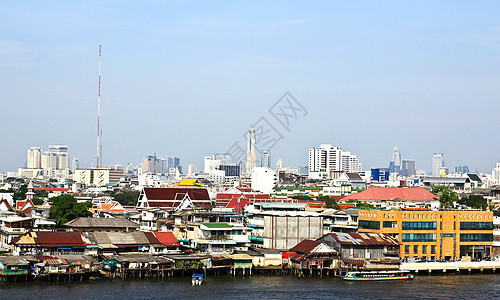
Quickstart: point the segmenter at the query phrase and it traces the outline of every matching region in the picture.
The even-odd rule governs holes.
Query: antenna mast
[[[99,45],[99,72],[98,93],[98,103],[97,124],[97,148],[96,157],[97,155],[96,164],[96,168],[100,168],[102,163],[100,159],[103,159],[101,158],[102,150],[101,139],[100,118],[100,97],[101,77],[101,45]]]

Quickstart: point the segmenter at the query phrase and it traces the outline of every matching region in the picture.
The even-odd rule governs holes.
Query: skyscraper
[[[389,171],[390,173],[394,173],[401,174],[401,154],[398,148],[396,147],[394,147],[392,157],[392,159],[389,166]]]
[[[403,176],[408,176],[406,177],[412,176],[416,174],[415,163],[416,162],[412,159],[406,159],[402,161],[402,165],[401,174]]]
[[[432,176],[435,177],[439,177],[441,173],[442,168],[446,167],[445,166],[444,157],[443,153],[434,153],[433,157],[432,166]]]
[[[358,172],[362,171],[362,164],[358,158],[350,152],[344,151],[339,147],[335,147],[330,144],[321,144],[320,147],[309,148],[309,178],[332,178],[335,171],[354,172]]]
[[[28,149],[27,156],[27,168],[32,169],[40,169],[41,167],[41,154],[42,156],[41,148],[37,147],[32,147]]]
[[[283,169],[283,161],[280,157],[280,160],[279,158],[276,164],[276,169],[278,170]]]
[[[172,169],[170,168],[175,168],[179,167],[179,170],[182,171],[182,167],[180,165],[180,158],[176,157],[169,157],[168,160],[168,170]]]
[[[261,167],[266,167],[271,168],[270,155],[270,150],[263,150],[261,153]]]
[[[255,140],[256,139],[255,130],[252,126],[249,130],[247,136],[247,154],[246,171],[248,175],[251,175],[253,168],[255,168],[256,164]]]

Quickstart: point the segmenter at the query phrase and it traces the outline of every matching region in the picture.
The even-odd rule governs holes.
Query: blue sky
[[[81,167],[89,167],[96,148],[98,45],[102,43],[102,90],[103,157],[105,165],[139,163],[145,155],[156,153],[162,157],[179,156],[184,167],[193,162],[202,168],[202,156],[225,151],[237,140],[244,146],[243,135],[251,123],[268,114],[267,110],[288,90],[308,111],[307,116],[293,121],[289,132],[280,128],[284,138],[271,149],[273,165],[279,157],[290,167],[306,164],[308,148],[324,143],[330,143],[352,152],[362,160],[365,169],[375,166],[387,167],[394,146],[398,146],[404,158],[415,158],[417,169],[430,170],[433,152],[443,152],[449,169],[463,162],[473,170],[489,173],[499,159],[498,119],[500,87],[500,33],[499,4],[493,0],[476,3],[451,1],[373,1],[266,2],[164,1],[5,1],[0,4],[0,88],[1,94],[0,171],[13,170],[25,164],[27,147],[37,146],[47,149],[49,144],[67,144],[72,157],[79,157]]]

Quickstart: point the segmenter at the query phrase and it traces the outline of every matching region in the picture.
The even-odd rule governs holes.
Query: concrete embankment
[[[435,273],[439,272],[443,273],[452,272],[458,273],[465,272],[495,272],[500,269],[500,261],[481,261],[477,262],[436,262],[414,263],[401,263],[400,268],[402,270],[408,270],[413,272],[417,274]]]

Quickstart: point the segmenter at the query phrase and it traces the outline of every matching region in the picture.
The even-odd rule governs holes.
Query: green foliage
[[[444,186],[437,186],[439,187],[434,187],[431,192],[437,196],[438,196],[440,203],[441,208],[453,208],[454,206],[454,202],[458,202],[458,198],[456,194],[450,189]]]
[[[359,201],[354,199],[349,199],[344,202],[349,203],[356,205],[354,206],[360,209],[370,210],[370,209],[374,208],[373,205],[372,205],[368,203],[363,201]]]
[[[44,203],[44,199],[40,198],[41,197],[34,196],[32,200],[33,204],[38,205],[42,205]]]
[[[340,209],[339,208],[339,207],[336,200],[334,198],[327,196],[319,196],[315,199],[318,201],[320,201],[325,202],[325,206],[328,208]]]
[[[14,191],[14,196],[15,200],[24,200],[26,198],[27,186],[28,185],[24,184],[20,186],[18,190]]]
[[[47,198],[48,196],[48,192],[44,190],[34,190],[35,194],[35,196],[42,198]]]
[[[137,204],[140,192],[135,190],[127,190],[115,194],[114,196],[114,200],[125,206],[136,206]]]
[[[465,197],[462,197],[459,201],[458,199],[458,203],[462,205],[466,205],[468,207],[476,209],[485,209],[489,206],[488,205],[487,199],[480,195],[469,195]]]
[[[310,196],[304,195],[296,195],[290,198],[293,198],[291,199],[304,200],[313,200]]]
[[[92,207],[92,203],[90,201],[83,203],[78,203],[76,199],[71,195],[63,195],[52,198],[52,203],[50,211],[50,218],[55,220],[58,222],[58,226],[61,226],[67,222],[72,220],[78,217],[87,217],[91,215],[89,208]]]

